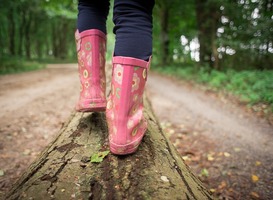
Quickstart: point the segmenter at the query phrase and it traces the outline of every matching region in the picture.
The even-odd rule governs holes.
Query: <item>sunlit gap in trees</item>
[[[197,62],[201,61],[199,56],[200,56],[199,52],[200,44],[197,37],[196,39],[196,37],[189,41],[183,34],[180,38],[181,45],[182,45],[184,55],[185,54],[189,54],[190,52],[191,59]],[[229,46],[223,47],[224,46],[220,47],[217,50],[219,54],[219,58],[221,58],[224,56],[221,54],[233,55],[237,52]],[[173,58],[174,60],[178,59],[177,53],[179,52],[175,48]],[[218,31],[223,31],[222,29]]]
[[[222,38],[226,37],[226,39],[231,40],[239,36],[237,34],[243,31],[243,26],[235,24],[228,16],[222,15],[220,18],[221,26],[217,28],[217,32],[216,33],[218,38]],[[180,38],[181,48],[182,46],[182,52],[186,55],[190,55],[191,60],[198,62],[200,61],[200,43],[197,37],[190,39],[183,35]],[[256,8],[250,7],[250,2],[252,3],[259,2],[256,0],[241,0],[237,2],[242,5],[247,12],[241,16],[243,19],[247,19],[253,27],[258,26],[258,22],[262,16],[262,10],[261,5],[258,4]],[[238,45],[240,50],[258,50],[262,52],[266,52],[273,53],[273,43],[269,41],[265,44],[259,44],[256,42],[242,43]],[[218,44],[220,45],[217,49],[218,54],[218,58],[222,59],[224,55],[228,55],[232,56],[232,55],[236,54],[236,47],[229,45]],[[173,59],[178,61],[179,57],[179,50],[174,48],[173,55]],[[262,33],[260,29],[255,32],[254,31],[252,37],[257,38],[262,37]],[[231,35],[225,33],[226,26],[227,27],[234,31]],[[225,7],[222,5],[220,8],[221,11],[225,11]],[[269,27],[271,32],[273,27]],[[273,14],[270,18],[273,19]],[[214,60],[213,56],[211,59]]]
[[[189,41],[183,34],[180,38],[181,45],[182,45],[184,55],[185,54],[189,54],[190,52],[191,59],[197,62],[199,62],[200,61],[199,52],[200,45],[197,37],[196,37]],[[178,57],[176,54],[177,50],[174,50],[174,54],[173,57],[175,61]]]

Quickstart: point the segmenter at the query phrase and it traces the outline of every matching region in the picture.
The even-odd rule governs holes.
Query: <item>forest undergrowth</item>
[[[35,61],[27,60],[23,58],[18,57],[15,57],[11,58],[1,58],[0,61],[0,75],[11,74],[15,73],[19,73],[29,71],[45,68],[45,64],[43,64],[40,62]]]
[[[233,69],[229,69],[221,71],[207,68],[205,67],[198,68],[193,66],[181,66],[172,65],[168,66],[157,66],[152,69],[160,73],[172,76],[204,86],[209,90],[220,92],[233,95],[241,102],[252,108],[256,112],[262,112],[264,116],[272,115],[273,111],[273,70],[245,70],[237,71]]]

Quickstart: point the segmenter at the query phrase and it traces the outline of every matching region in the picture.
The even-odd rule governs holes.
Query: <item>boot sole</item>
[[[111,152],[116,155],[126,155],[131,154],[137,151],[138,147],[139,146],[144,135],[144,133],[142,136],[135,140],[135,141],[125,145],[118,145],[114,143],[111,142],[109,143],[110,149]],[[137,146],[131,145],[135,143],[139,143],[138,144]]]
[[[102,103],[97,103],[96,106],[92,107],[80,107],[82,108],[77,107],[76,110],[76,111],[81,112],[102,112],[106,111],[106,102]]]

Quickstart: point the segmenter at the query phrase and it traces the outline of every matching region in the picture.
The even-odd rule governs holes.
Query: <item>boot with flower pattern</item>
[[[147,128],[147,122],[144,118],[143,113],[143,94],[150,62],[148,62],[138,59],[127,57],[115,56],[117,57],[113,57],[113,69],[111,91],[107,104],[106,114],[109,131],[109,143],[110,149],[113,154],[122,155],[130,154],[136,151],[142,139]]]
[[[105,111],[106,107],[106,99],[105,92],[106,88],[105,65],[106,38],[105,34],[99,30],[92,29],[81,32],[81,33],[77,30],[75,34],[77,48],[78,62],[78,67],[80,82],[80,97],[78,102],[76,106],[76,110],[82,112],[90,112]]]

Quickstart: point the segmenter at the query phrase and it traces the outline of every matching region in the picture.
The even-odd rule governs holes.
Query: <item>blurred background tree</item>
[[[154,64],[163,65],[174,63],[198,63],[200,68],[205,66],[218,70],[230,68],[239,70],[242,69],[273,69],[273,22],[272,18],[273,10],[273,0],[239,0],[235,1],[221,0],[157,0],[154,12]],[[29,59],[49,59],[68,60],[75,59],[75,54],[74,33],[76,24],[77,10],[77,0],[65,0],[61,1],[53,0],[26,0],[8,1],[0,0],[1,4],[0,11],[0,57],[19,57]],[[110,50],[112,50],[114,37],[111,30],[113,26],[111,19],[111,12],[108,22],[108,32],[110,36]]]
[[[166,62],[175,62],[196,61],[202,66],[206,65],[211,68],[218,69],[230,68],[239,69],[273,69],[273,39],[273,0],[239,0],[235,1],[221,0],[198,0],[192,1],[186,0],[182,1],[176,0],[159,0],[155,10],[155,29],[154,33],[155,37],[155,56],[160,56],[161,59],[157,60],[160,64],[166,64]],[[191,60],[186,59],[188,54]]]
[[[38,59],[49,58],[64,59],[75,56],[75,46],[72,39],[75,30],[76,10],[76,1],[66,0],[61,1],[53,0],[46,0],[42,1],[34,0],[27,0],[7,1],[1,0],[0,15],[0,46],[1,44],[0,54],[1,58],[12,56],[21,57],[29,59]]]

